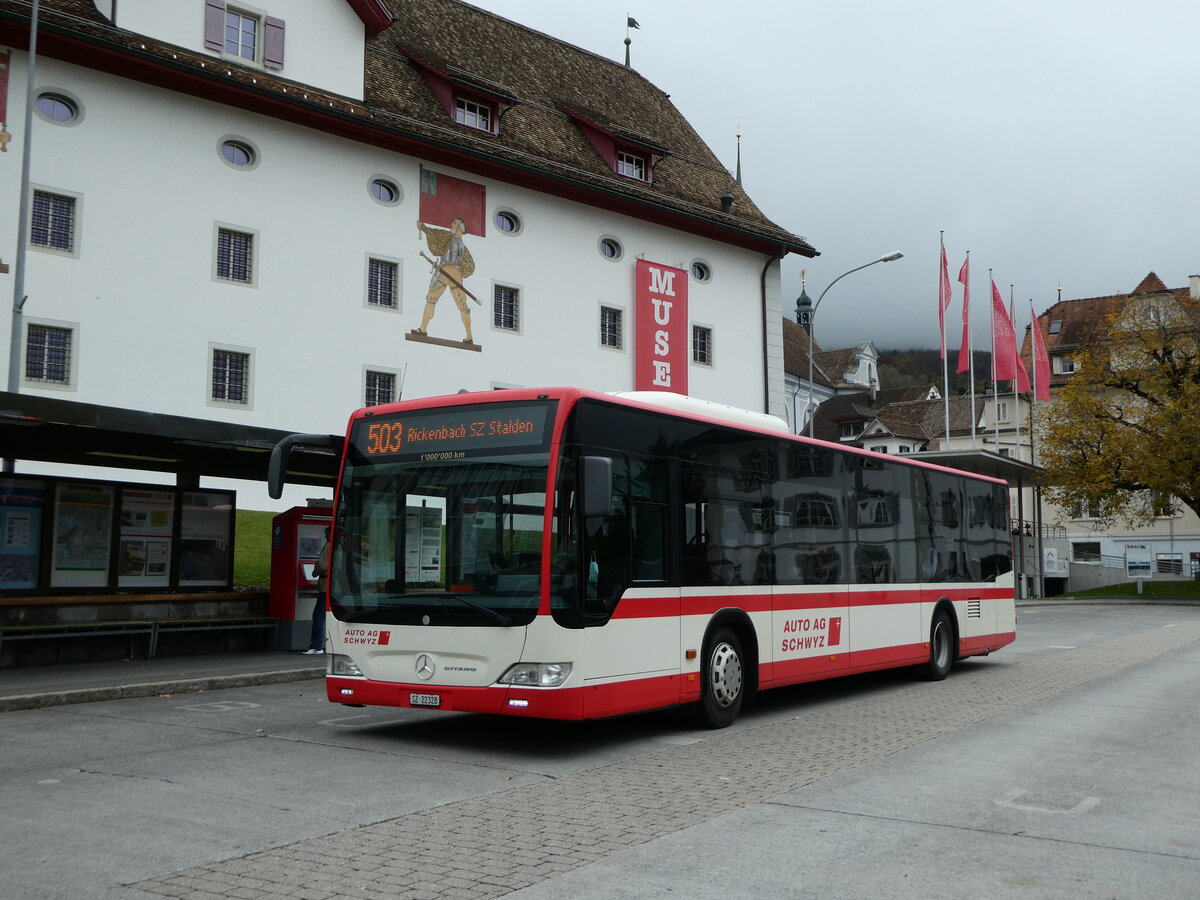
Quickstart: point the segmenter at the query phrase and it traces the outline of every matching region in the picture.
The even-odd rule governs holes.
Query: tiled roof
[[[447,165],[638,216],[741,246],[817,255],[811,245],[765,216],[664,93],[634,70],[457,0],[374,0],[356,5],[372,16],[383,6],[396,21],[366,41],[364,102],[323,92],[278,76],[113,28],[89,0],[42,0],[38,52],[289,120]],[[482,86],[504,99],[499,134],[492,135],[452,123],[410,56],[415,55],[444,70],[459,83]],[[615,175],[564,109],[581,110],[615,135],[666,151],[654,164],[652,184]],[[0,0],[0,40],[21,47],[30,7],[20,0]],[[721,211],[724,194],[734,197],[730,213]]]
[[[805,381],[808,377],[808,353],[809,341],[808,332],[800,325],[786,316],[783,320],[784,368],[786,373],[796,375]],[[820,363],[822,351],[814,336],[813,345],[813,382],[827,388],[833,388],[837,385],[824,370]]]
[[[814,437],[836,442],[839,438],[840,423],[846,421],[862,421],[864,425],[870,420],[877,418],[882,410],[893,404],[921,400],[925,398],[929,390],[928,386],[909,387],[877,391],[873,400],[869,391],[853,392],[837,395],[822,403],[817,409],[814,424]]]
[[[1182,301],[1189,296],[1189,287],[1169,289],[1154,272],[1149,272],[1130,294],[1121,294],[1099,297],[1060,301],[1038,316],[1037,325],[1041,330],[1048,355],[1068,355],[1088,343],[1119,308],[1133,297],[1152,293],[1166,293]],[[1033,371],[1031,330],[1027,327],[1022,347],[1022,355],[1029,371]],[[1052,374],[1050,384],[1052,389],[1065,383],[1072,376],[1063,374]],[[1057,333],[1051,333],[1052,323],[1057,323]]]

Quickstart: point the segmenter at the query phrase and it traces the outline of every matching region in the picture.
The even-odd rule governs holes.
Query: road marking
[[[1031,799],[1020,803],[1016,802],[1018,798],[1026,796],[1028,792],[1022,789],[1014,789],[1003,797],[992,800],[996,805],[1019,810],[1047,814],[1077,815],[1089,811],[1101,802],[1100,798],[1092,796],[1087,796],[1070,806],[1065,806],[1066,800],[1062,803],[1055,803],[1055,798],[1034,795],[1039,802],[1035,802]]]
[[[223,712],[255,708],[259,707],[261,704],[245,701],[217,701],[208,703],[175,707],[179,709],[192,711],[215,712]]]

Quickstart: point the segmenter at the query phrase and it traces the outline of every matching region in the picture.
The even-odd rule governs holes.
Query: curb
[[[301,681],[319,678],[325,676],[325,668],[321,667],[229,675],[204,676],[163,681],[116,685],[0,697],[0,713],[99,701],[145,697],[160,694],[172,694]]]

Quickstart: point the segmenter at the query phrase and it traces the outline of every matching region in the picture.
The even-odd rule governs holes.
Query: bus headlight
[[[328,654],[328,663],[327,674],[338,676],[353,676],[362,677],[363,673],[349,656],[340,654]]]
[[[521,686],[555,687],[563,684],[572,672],[573,664],[569,662],[557,663],[518,663],[513,665],[498,679],[498,683]]]

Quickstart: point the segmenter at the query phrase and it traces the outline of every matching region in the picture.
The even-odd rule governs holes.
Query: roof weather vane
[[[624,41],[625,45],[625,67],[629,68],[631,64],[630,61],[630,52],[631,40],[629,33],[631,29],[640,29],[640,26],[636,19],[627,14],[627,34]]]

